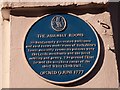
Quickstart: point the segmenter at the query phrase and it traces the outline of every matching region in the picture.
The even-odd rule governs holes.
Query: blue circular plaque
[[[97,62],[99,57],[99,53],[100,49],[98,36],[97,35],[94,29],[87,23],[83,20],[79,18],[76,16],[69,14],[52,14],[43,17],[33,24],[29,30],[26,36],[24,46],[24,50],[27,61],[32,69],[41,77],[46,80],[53,83],[61,84],[65,84],[74,82],[81,79],[87,75],[94,67]]]

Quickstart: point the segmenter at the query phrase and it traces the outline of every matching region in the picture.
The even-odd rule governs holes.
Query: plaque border
[[[40,20],[45,17],[49,15],[56,14],[60,14],[58,13],[54,13],[50,14],[46,14],[37,19],[32,23],[34,24],[31,24],[31,25],[26,32],[25,35],[23,43],[24,43],[23,46],[24,44],[23,49],[25,50],[23,50],[25,58],[25,62],[27,62],[27,66],[31,69],[31,71],[35,74],[40,78],[45,81],[49,82],[50,83],[63,85],[73,83],[80,80],[89,74],[93,69],[97,63],[100,55],[100,41],[98,37],[96,29],[94,29],[92,25],[87,21],[84,20],[78,16],[72,13],[65,13],[66,14],[68,14],[76,17],[82,20],[88,25],[89,25],[90,29],[91,28],[95,35],[97,39],[98,45],[98,52],[97,57],[93,65],[88,71],[87,73],[86,73],[82,76],[76,79],[70,81],[62,82],[58,82],[50,80],[45,78],[40,75],[34,70],[33,69],[28,62],[27,57],[26,59],[25,48],[25,42],[28,35],[29,31],[31,28],[33,26]],[[63,14],[65,14],[63,13],[61,13]]]

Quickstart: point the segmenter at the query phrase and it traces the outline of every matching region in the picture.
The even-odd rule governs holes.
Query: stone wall
[[[3,53],[3,79],[4,79],[3,83],[3,87],[20,88],[20,87],[25,88],[30,88],[28,87],[35,88],[48,88],[52,87],[57,88],[62,88],[62,86],[58,86],[47,82],[42,80],[33,73],[25,62],[25,58],[23,54],[22,47],[23,41],[24,43],[24,39],[23,37],[25,36],[26,32],[33,23],[41,17],[46,14],[57,12],[59,11],[65,13],[72,13],[92,24],[93,26],[97,31],[101,38],[102,45],[104,46],[101,51],[104,51],[101,56],[101,58],[104,58],[99,63],[97,68],[99,68],[96,72],[96,74],[90,74],[91,79],[81,81],[79,82],[84,82],[73,87],[80,88],[117,88],[119,85],[118,77],[119,63],[119,55],[118,34],[118,22],[117,24],[118,16],[118,7],[115,5],[117,4],[107,3],[105,1],[102,3],[78,2],[41,2],[37,3],[33,2],[23,2],[19,3],[17,2],[3,3],[2,9],[2,13],[3,17],[1,17],[1,24],[2,22],[0,33],[1,38],[0,36],[1,41],[3,40],[2,44],[4,50],[2,51]],[[110,29],[107,29],[102,26],[98,21],[99,21],[108,25],[109,25]],[[20,66],[16,65],[19,61]],[[24,59],[22,60],[24,61],[20,61],[20,58]],[[26,77],[27,74],[30,77]],[[17,50],[22,50],[18,52]],[[17,32],[20,31],[19,33]],[[17,60],[16,58],[17,55]],[[24,69],[25,71],[22,70]],[[37,83],[35,84],[32,83]]]
[[[1,68],[0,68],[0,89],[2,88],[2,43],[0,43],[0,66],[1,66]],[[0,11],[0,41],[2,41],[2,16]],[[1,3],[0,3],[0,8],[2,7]],[[0,10],[2,10],[0,9]]]

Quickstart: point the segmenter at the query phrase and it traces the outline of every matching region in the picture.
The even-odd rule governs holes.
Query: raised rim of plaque
[[[66,81],[66,82],[56,82],[56,81],[52,81],[52,80],[47,79],[41,76],[36,71],[33,70],[33,68],[31,68],[30,64],[29,64],[29,62],[27,61],[26,54],[23,55],[25,56],[26,60],[25,61],[27,62],[28,66],[31,69],[32,72],[35,73],[39,77],[42,79],[48,82],[53,83],[53,84],[61,84],[61,85],[64,85],[64,84],[70,84],[70,83],[73,83],[80,80],[86,76],[92,71],[96,64],[97,64],[99,58],[99,55],[100,55],[100,41],[99,41],[98,35],[97,35],[96,30],[93,28],[93,26],[89,23],[81,18],[83,19],[72,13],[67,13],[68,14],[76,17],[82,20],[89,25],[90,27],[94,33],[97,39],[97,42],[98,42],[98,54],[97,54],[97,57],[92,67],[90,68],[90,70],[89,69],[87,73],[85,73],[84,75],[78,78],[70,81]],[[43,18],[49,15],[57,14],[57,13],[53,13],[53,14],[47,14],[40,17],[39,19],[36,20],[36,21],[32,24],[32,26],[31,25],[27,32],[26,32],[26,35],[24,40],[24,53],[25,53],[25,42],[27,37],[30,29],[31,29],[32,26],[34,26],[37,22]],[[58,14],[60,14],[58,13]],[[63,14],[64,14],[64,13]],[[66,13],[65,13],[66,14]]]
[[[63,31],[66,27],[66,21],[64,17],[60,15],[56,15],[52,18],[51,23],[51,25],[52,29],[58,32],[59,32]]]

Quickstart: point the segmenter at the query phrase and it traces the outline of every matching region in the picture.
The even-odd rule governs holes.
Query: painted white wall
[[[1,44],[2,40],[2,16],[0,11],[0,90],[2,87],[2,42]],[[2,4],[0,2],[0,9],[1,11]]]
[[[115,60],[115,55],[109,51],[107,51],[108,47],[107,46],[108,44],[112,44],[110,43],[113,42],[113,38],[108,37],[111,41],[111,42],[107,42],[108,38],[102,35],[102,33],[100,30],[100,35],[103,36],[103,40],[104,40],[106,44],[105,50],[106,48],[106,55],[107,55],[103,65],[100,72],[99,72],[97,76],[95,76],[93,80],[89,80],[91,81],[87,83],[83,85],[82,84],[82,87],[89,87],[87,88],[94,86],[96,83],[96,88],[98,86],[102,87],[102,86],[106,87],[110,87],[115,86],[113,87],[118,87],[118,83],[117,68]],[[9,53],[10,45],[9,47],[10,41],[10,32],[9,21],[5,20],[3,24],[4,24],[4,29],[1,27],[3,27],[2,22],[1,11],[0,14],[0,41],[2,41],[2,37],[7,39],[1,43],[0,44],[0,66],[4,65],[3,66],[3,77],[4,75],[3,87],[9,87],[9,78],[10,80],[9,73],[10,73],[9,70],[10,66],[9,68],[10,61],[9,63],[10,57]],[[18,75],[19,78],[18,78],[16,78],[16,80],[20,80],[19,77],[20,78],[23,78],[27,80],[29,80],[24,83],[30,82],[30,86],[29,84],[27,85],[21,83],[20,86],[19,86],[16,82],[14,86],[15,79],[11,84],[14,88],[17,84],[17,87],[24,86],[22,87],[27,87],[31,86],[32,87],[37,87],[31,83],[36,81],[39,88],[40,81],[42,81],[42,85],[45,85],[40,87],[46,87],[47,85],[51,87],[58,87],[43,81],[38,79],[39,78],[35,76],[35,74],[30,71],[26,64],[27,63],[19,62],[24,66],[13,66],[15,65],[15,62],[11,63],[13,64],[12,67],[14,68],[13,72],[11,69],[11,71],[13,76],[11,76],[13,80],[16,77],[14,76]],[[29,2],[23,3],[22,2],[28,1],[26,0],[21,0],[21,3],[16,2],[16,3],[11,4],[11,2],[7,3],[4,3],[3,7],[7,7],[7,4],[10,7],[23,7],[21,6],[30,7],[28,6],[32,7],[41,5],[46,6],[54,6],[59,4],[64,5],[68,5],[74,3],[83,4],[85,3],[78,3],[77,0],[72,1],[74,2],[64,3],[60,1],[62,0],[57,0],[61,3],[56,3],[55,1],[52,5],[50,2],[48,4],[47,2],[52,0],[45,0],[44,3],[39,2],[40,3],[35,3],[35,1],[37,2],[39,1],[37,0],[29,0]],[[35,18],[30,18],[20,17],[16,17],[12,16],[12,18],[9,18],[13,20],[12,22],[14,25],[14,23],[19,26],[19,23],[25,21],[24,24],[25,22],[28,26],[25,25],[24,27],[27,28],[37,19]],[[28,72],[23,74],[29,74],[30,78],[35,77],[32,82],[30,79],[25,77],[24,77],[18,73],[18,74],[16,74],[14,72],[14,69],[16,71],[18,70],[16,69],[13,67],[15,67],[23,71],[22,68],[25,67]],[[99,28],[99,27],[96,22],[91,19],[95,17],[94,16],[90,15],[83,15],[81,18],[85,19],[92,23],[96,26],[97,29],[101,30],[104,28]],[[2,74],[2,68],[0,68],[0,87],[2,87]],[[3,56],[2,53],[2,45],[4,45],[4,49],[5,49],[3,53],[5,55],[6,52],[8,52],[7,56]],[[109,14],[110,13],[105,13],[105,19],[109,19],[110,19]],[[111,59],[111,58],[112,57],[107,58],[107,56],[111,56],[110,55],[114,56],[112,58],[113,58],[112,62],[107,61]],[[98,18],[102,20],[103,17],[99,15],[95,19],[97,20]],[[2,56],[5,60],[2,65]],[[102,82],[97,83],[94,82],[96,81],[100,81]],[[15,36],[17,34],[13,32],[12,32]],[[20,20],[21,22],[17,23],[16,22]],[[13,58],[16,58],[15,55],[13,55]],[[18,28],[19,27],[15,28],[14,29],[14,30]],[[14,46],[16,47],[14,48],[20,48],[18,47]],[[112,68],[110,67],[109,66],[109,65],[113,67]],[[114,81],[113,83],[112,81],[113,79]],[[10,0],[13,1],[14,3],[14,0]],[[5,14],[6,16],[6,13],[2,13]],[[103,1],[106,2],[106,0]],[[19,38],[22,39],[22,38],[23,37]],[[81,87],[81,86],[79,86],[77,87]],[[6,1],[8,0],[3,0]],[[29,3],[32,2],[34,3]],[[109,23],[111,24],[110,21]],[[94,1],[96,0],[92,0]],[[98,0],[100,1],[102,0]],[[87,3],[89,3],[88,1]],[[104,20],[106,21],[108,20]],[[18,54],[17,52],[16,54]],[[102,79],[103,81],[101,81]],[[110,79],[111,81],[109,81]],[[92,85],[91,83],[92,81]],[[56,0],[53,0],[54,1]],[[113,76],[115,77],[112,77]],[[107,84],[104,84],[105,83]]]

